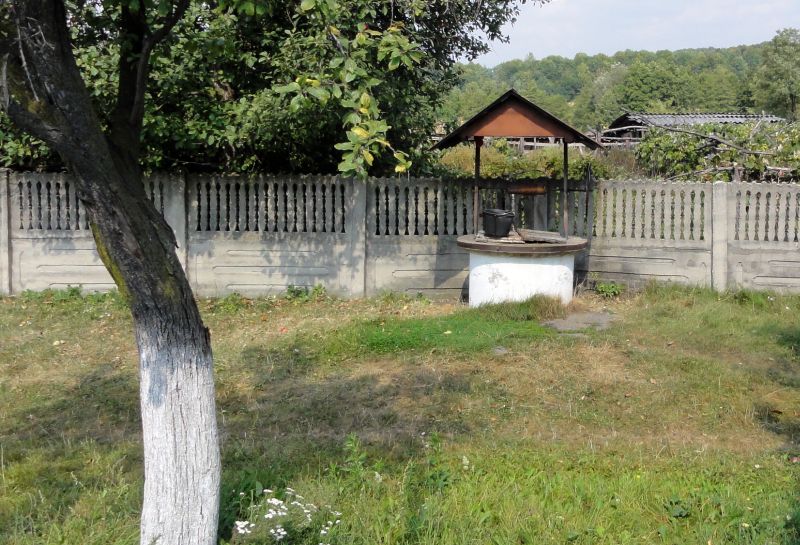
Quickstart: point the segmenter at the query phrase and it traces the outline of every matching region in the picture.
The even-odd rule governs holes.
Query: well
[[[466,235],[458,238],[458,246],[469,251],[469,305],[473,307],[504,302],[520,302],[536,295],[556,297],[564,304],[570,303],[573,297],[575,255],[587,246],[587,239],[572,237],[561,243],[510,243],[476,239],[476,235]]]

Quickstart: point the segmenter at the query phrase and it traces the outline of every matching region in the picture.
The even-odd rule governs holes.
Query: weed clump
[[[322,284],[318,284],[310,288],[307,286],[299,286],[289,285],[284,296],[284,299],[293,303],[305,303],[323,301],[329,297],[326,289]]]
[[[595,290],[597,294],[604,298],[609,299],[617,298],[622,294],[623,290],[622,286],[613,282],[607,283],[602,282],[595,285]]]

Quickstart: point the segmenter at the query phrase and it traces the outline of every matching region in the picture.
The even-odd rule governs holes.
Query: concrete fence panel
[[[561,213],[560,183],[551,184],[548,195],[511,195],[504,183],[483,180],[375,179],[363,183],[330,176],[236,177],[159,174],[145,180],[146,193],[176,233],[178,255],[197,294],[215,296],[236,292],[252,296],[281,292],[289,286],[309,287],[320,284],[338,295],[353,297],[398,291],[456,298],[467,293],[468,255],[455,245],[458,236],[473,233],[481,218],[473,218],[473,206],[512,208],[520,226],[559,230]],[[669,182],[642,180],[594,182],[588,179],[571,183],[566,198],[568,233],[590,239],[589,249],[577,258],[576,270],[588,277],[637,284],[656,279],[724,289],[769,289],[800,293],[800,186],[792,184]],[[114,287],[97,254],[85,210],[69,177],[63,174],[18,173],[0,172],[0,294],[79,285],[88,290],[105,290]]]
[[[361,184],[332,177],[261,177],[254,179],[209,177],[192,179],[188,184],[189,201],[188,218],[188,272],[190,280],[198,293],[205,295],[222,295],[236,292],[248,295],[261,295],[285,291],[288,286],[309,287],[321,284],[333,292],[345,296],[361,296],[364,290],[363,237],[365,187]]]
[[[97,252],[85,208],[78,198],[74,183],[64,174],[19,173],[10,175],[8,191],[11,203],[10,216],[11,225],[10,240],[10,281],[12,294],[28,290],[56,289],[71,286],[82,286],[85,290],[109,290],[115,285],[101,261]]]
[[[712,184],[692,183],[666,183],[638,180],[639,181],[601,182],[594,191],[593,208],[588,210],[590,218],[586,221],[594,226],[590,235],[591,245],[584,260],[579,260],[577,269],[585,274],[636,285],[652,280],[669,281],[704,286],[711,285],[712,247]]]
[[[472,187],[466,184],[450,183],[436,179],[380,179],[371,181],[367,188],[366,238],[366,295],[372,295],[385,291],[411,292],[458,297],[465,291],[468,274],[468,254],[456,246],[456,237],[473,232]]]
[[[731,288],[766,289],[789,292],[800,292],[800,186],[788,184],[732,183],[727,185],[728,228],[727,233],[727,283]]]
[[[11,256],[10,237],[11,229],[10,208],[11,198],[9,194],[8,172],[0,171],[0,295],[6,295],[11,293]]]

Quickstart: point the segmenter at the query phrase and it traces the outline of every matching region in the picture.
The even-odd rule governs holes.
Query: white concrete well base
[[[470,252],[469,301],[470,308],[488,304],[524,301],[536,295],[548,296],[560,299],[563,304],[568,304],[573,298],[574,264],[575,258],[574,253],[558,255],[532,255],[518,256]]]

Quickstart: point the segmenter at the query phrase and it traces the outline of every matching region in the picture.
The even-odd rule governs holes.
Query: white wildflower
[[[237,532],[242,535],[246,534],[250,534],[255,526],[255,524],[248,521],[235,521],[235,527]]]

